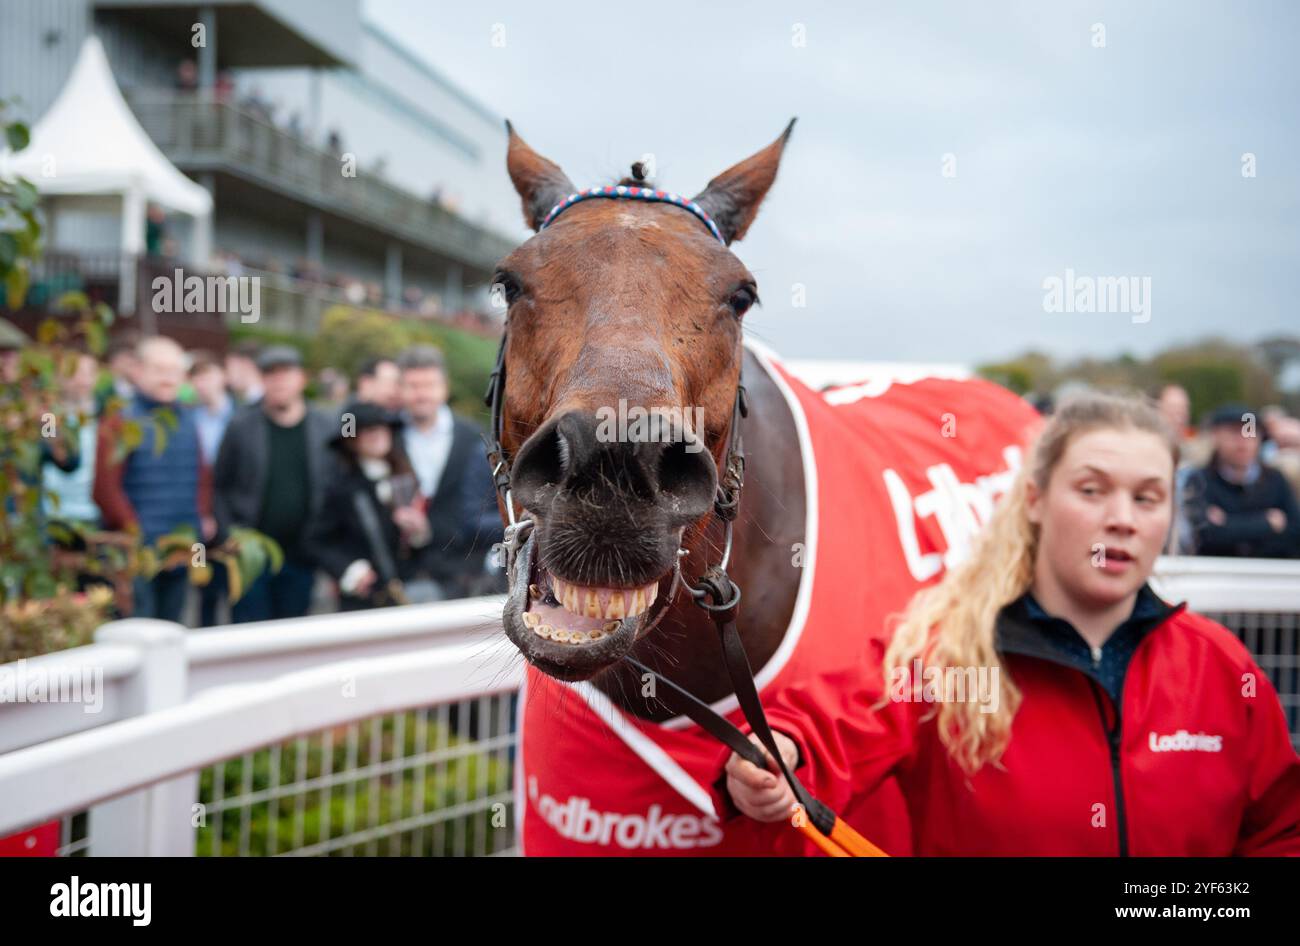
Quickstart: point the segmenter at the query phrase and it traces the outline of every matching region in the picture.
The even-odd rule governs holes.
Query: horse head
[[[667,606],[684,535],[705,525],[713,513],[742,362],[742,319],[757,299],[756,279],[728,247],[746,234],[774,178],[793,122],[775,142],[715,177],[691,203],[667,200],[644,177],[640,164],[609,196],[645,191],[652,199],[588,199],[564,205],[577,190],[559,166],[531,149],[509,124],[508,170],[534,235],[501,261],[493,280],[508,305],[500,407],[500,444],[517,518],[533,521],[527,541],[514,557],[504,624],[507,635],[531,663],[560,680],[587,679],[621,660]]]

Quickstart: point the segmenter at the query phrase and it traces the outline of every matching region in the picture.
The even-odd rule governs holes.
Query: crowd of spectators
[[[242,529],[272,538],[283,552],[283,565],[258,577],[229,608],[228,620],[240,622],[299,616],[328,605],[351,609],[501,591],[504,579],[488,554],[502,532],[479,429],[450,410],[447,365],[433,346],[413,345],[396,358],[373,358],[351,378],[329,367],[318,374],[315,401],[307,400],[308,376],[298,348],[241,343],[223,355],[185,350],[169,337],[115,341],[103,360],[81,353],[64,385],[65,419],[75,434],[45,459],[41,481],[47,517],[95,529],[135,532],[148,544],[184,526],[206,543],[219,545]],[[1191,425],[1188,392],[1171,383],[1154,395],[1160,414],[1181,439],[1181,460],[1175,480],[1177,518],[1167,548],[1173,554],[1270,558],[1300,558],[1300,422],[1281,408],[1225,403],[1208,412],[1199,428]],[[133,614],[211,625],[227,620],[224,568],[214,563],[216,580],[194,593],[181,567],[135,583]],[[175,422],[161,426],[152,421],[164,409]]]
[[[213,580],[196,590],[186,576],[187,566],[164,569],[149,580],[135,579],[130,614],[205,625],[296,617],[330,607],[353,609],[460,597],[500,590],[505,580],[489,554],[502,532],[479,430],[448,407],[448,370],[441,352],[432,346],[412,346],[397,359],[379,358],[363,366],[352,385],[336,385],[319,401],[307,400],[308,374],[296,347],[240,344],[224,355],[186,350],[169,337],[115,342],[103,362],[83,353],[66,385],[66,422],[75,429],[74,448],[50,457],[41,470],[46,518],[88,529],[136,533],[147,545],[187,527],[206,547],[220,547],[252,530],[275,541],[284,555],[279,569],[267,569],[228,603],[229,575],[221,563],[212,562]]]
[[[1167,424],[1181,435],[1183,459],[1177,472],[1176,485],[1179,515],[1171,539],[1173,550],[1185,554],[1238,557],[1300,558],[1300,512],[1295,497],[1300,485],[1300,423],[1277,405],[1260,410],[1242,403],[1223,403],[1208,413],[1199,429],[1190,425],[1190,398],[1183,387],[1170,383],[1157,392],[1157,405]]]

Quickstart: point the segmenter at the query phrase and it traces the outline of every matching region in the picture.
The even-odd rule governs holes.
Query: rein
[[[689,553],[680,547],[673,571],[673,583],[659,614],[643,633],[653,629],[673,605],[679,588],[684,588],[697,606],[707,611],[718,632],[727,672],[744,717],[766,750],[767,756],[735,725],[694,695],[628,654],[623,658],[631,667],[664,683],[665,691],[659,698],[671,709],[687,716],[742,758],[765,770],[775,762],[806,818],[796,816],[794,824],[824,852],[832,856],[886,856],[809,792],[787,765],[769,726],[736,623],[742,591],[726,570],[732,550],[733,526],[739,507],[745,468],[741,422],[748,414],[748,402],[742,374],[739,380],[714,505],[714,516],[724,523],[724,551],[719,563],[708,566],[695,587],[681,574],[681,558]],[[484,400],[491,413],[491,441],[485,439],[494,485],[505,506],[508,521],[504,535],[507,574],[512,573],[516,558],[534,524],[531,518],[516,519],[511,489],[510,462],[502,445],[507,330],[503,334]],[[539,233],[571,206],[590,198],[627,199],[668,203],[686,210],[702,221],[719,241],[727,245],[714,221],[697,203],[667,192],[651,188],[620,185],[579,191],[557,204],[537,228]]]

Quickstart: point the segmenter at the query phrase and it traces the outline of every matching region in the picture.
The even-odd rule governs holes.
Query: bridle
[[[714,516],[724,524],[723,553],[719,563],[708,566],[694,587],[681,573],[681,558],[689,553],[680,547],[674,564],[672,585],[656,619],[642,633],[650,631],[673,606],[679,588],[685,589],[695,604],[707,612],[718,630],[727,672],[745,718],[792,789],[806,819],[797,817],[794,824],[825,852],[834,856],[886,856],[839,818],[834,811],[813,797],[788,767],[778,747],[759,698],[752,671],[735,622],[742,591],[727,571],[732,549],[733,530],[744,482],[745,459],[741,423],[748,415],[748,401],[742,375],[739,379],[713,506]],[[507,521],[503,539],[507,574],[513,574],[515,560],[535,522],[530,518],[516,518],[511,487],[511,464],[502,444],[508,328],[503,334],[484,400],[491,413],[491,440],[485,437],[487,457],[496,490],[505,505]],[[769,769],[769,759],[736,726],[697,697],[629,655],[622,658],[643,675],[648,674],[665,685],[658,698],[676,712],[683,713],[732,750],[761,769]],[[554,206],[536,229],[541,232],[570,207],[590,199],[625,199],[672,204],[696,216],[724,246],[728,244],[715,222],[699,204],[675,194],[650,187],[617,185],[587,189],[573,194]]]

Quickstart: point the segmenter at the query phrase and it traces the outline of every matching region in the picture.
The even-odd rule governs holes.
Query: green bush
[[[1227,402],[1242,402],[1256,409],[1277,399],[1277,391],[1270,368],[1252,351],[1244,347],[1216,340],[1212,340],[1167,351],[1154,358],[1154,365],[1162,381],[1180,384],[1188,391],[1193,421],[1199,421],[1208,412]]]
[[[482,422],[486,417],[482,396],[495,361],[497,342],[455,328],[422,320],[402,319],[374,310],[338,306],[328,309],[323,316],[320,331],[310,344],[308,362],[314,371],[331,365],[354,378],[364,362],[375,357],[396,357],[412,344],[433,344],[443,352],[448,365],[451,407],[461,413]]]
[[[359,723],[354,756],[350,761],[346,726],[336,730],[328,751],[323,732],[307,737],[304,770],[308,788],[296,787],[292,795],[253,802],[248,806],[248,854],[258,856],[293,851],[297,842],[308,848],[371,829],[378,829],[378,838],[319,851],[330,856],[354,854],[448,856],[481,848],[487,854],[507,849],[513,842],[511,803],[500,799],[495,826],[488,796],[508,796],[513,785],[506,748],[476,752],[471,741],[438,721],[436,710],[421,709]],[[202,771],[198,799],[207,809],[215,799],[216,780],[220,772],[223,800],[270,791],[276,771],[270,748],[252,754],[250,772],[243,757]],[[212,856],[218,821],[220,856],[240,855],[244,815],[240,808],[208,813],[197,828],[196,855]],[[299,762],[296,740],[279,746],[277,786],[294,785]],[[436,752],[451,758],[420,767],[404,760],[416,755],[416,717],[423,712],[428,720],[424,753]],[[394,828],[397,821],[459,807],[484,808],[452,815],[438,823]],[[327,771],[346,780],[328,787],[311,787],[311,782],[324,776]],[[361,773],[367,766],[391,763],[393,768],[377,778]],[[300,840],[294,837],[300,803],[302,807]],[[398,719],[402,720],[403,741],[397,745]],[[500,732],[502,719],[491,720],[494,724],[489,731]],[[468,715],[468,705],[462,704],[459,711]]]

